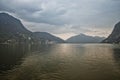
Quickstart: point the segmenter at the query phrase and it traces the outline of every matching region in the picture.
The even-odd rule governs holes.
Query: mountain
[[[115,26],[112,32],[108,37],[109,38],[107,38],[101,42],[106,43],[120,43],[120,22],[118,22]]]
[[[30,36],[32,33],[33,32],[31,32],[25,28],[21,22],[21,21],[6,13],[0,13],[0,43],[9,42],[16,42],[27,41]]]
[[[0,43],[17,43],[15,42],[19,43],[17,42],[21,43],[22,41],[22,43],[26,42],[24,43],[28,42],[32,42],[34,43],[50,41],[55,42],[64,42],[63,40],[48,33],[44,32],[32,32],[26,29],[22,23],[21,22],[21,21],[14,17],[6,13],[0,13]]]
[[[34,32],[33,35],[36,40],[45,40],[59,43],[63,43],[65,41],[57,37],[50,34],[51,33],[43,32]]]
[[[5,33],[3,32],[11,33],[15,33],[13,34],[20,33],[30,33],[30,31],[25,28],[21,22],[21,21],[6,13],[0,13],[0,32],[1,32]]]
[[[96,36],[94,37],[83,34],[79,34],[81,35],[78,35],[71,37],[70,38],[66,40],[66,42],[73,43],[98,43],[105,39],[104,37],[100,37]]]

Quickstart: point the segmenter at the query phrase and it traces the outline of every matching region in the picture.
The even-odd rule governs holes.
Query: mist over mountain
[[[34,43],[38,42],[42,42],[41,41],[45,43],[47,41],[62,42],[63,42],[65,41],[61,39],[48,33],[44,32],[32,32],[26,29],[19,19],[17,19],[10,15],[6,13],[0,13],[0,43],[6,43],[11,42],[9,43],[13,42],[11,43],[21,42],[19,43],[24,42],[36,42]]]
[[[95,37],[86,35],[85,34],[81,34],[79,35],[73,36],[66,40],[66,42],[71,43],[98,43],[105,39],[104,37],[100,37],[96,36]]]
[[[108,43],[120,43],[120,22],[118,22],[115,26],[112,32],[108,37],[109,38],[107,38],[101,42]]]

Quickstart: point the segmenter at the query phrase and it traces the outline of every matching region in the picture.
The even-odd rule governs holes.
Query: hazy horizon
[[[115,24],[120,21],[120,16],[119,18],[120,10],[120,1],[118,0],[77,0],[71,1],[73,0],[50,0],[52,1],[46,0],[5,0],[0,0],[0,12],[6,12],[17,18],[21,20],[25,27],[29,30],[33,32],[37,31],[44,32],[48,32],[65,40],[70,37],[81,33],[91,36],[95,36],[106,37],[110,34],[113,29]]]

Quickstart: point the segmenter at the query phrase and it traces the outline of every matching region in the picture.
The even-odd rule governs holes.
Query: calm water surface
[[[55,44],[51,45],[0,45],[0,80],[120,80],[120,45],[100,44]]]

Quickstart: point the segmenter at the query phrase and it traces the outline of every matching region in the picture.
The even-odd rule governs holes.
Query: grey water
[[[112,44],[60,44],[42,45],[32,45],[28,44],[20,45],[9,45],[1,44],[0,47],[0,80],[120,80],[120,45]]]

